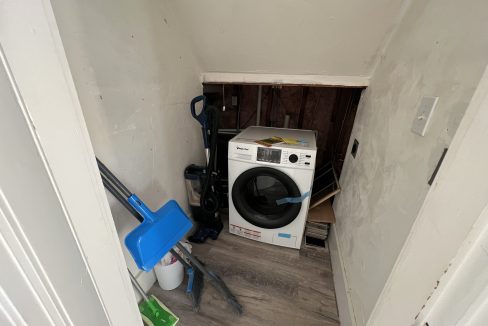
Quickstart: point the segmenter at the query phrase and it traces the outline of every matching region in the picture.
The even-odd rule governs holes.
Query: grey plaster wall
[[[343,188],[335,203],[338,240],[344,265],[349,294],[357,324],[365,326],[429,189],[428,181],[444,148],[449,146],[476,86],[488,61],[488,2],[483,0],[458,1],[452,0],[437,0],[429,1],[413,0],[391,41],[380,60],[369,87],[364,93],[359,106],[350,146],[356,137],[360,144],[357,157],[347,156],[340,181]],[[411,132],[411,126],[422,96],[439,96],[439,101],[426,137],[421,137]]]
[[[204,162],[203,148],[199,126],[190,115],[189,104],[192,98],[202,92],[200,80],[201,70],[186,39],[182,35],[179,20],[166,0],[109,0],[99,1],[53,0],[54,11],[95,152],[118,176],[123,182],[152,208],[157,209],[169,199],[174,198],[186,209],[187,203],[183,174],[185,165]],[[117,228],[121,241],[138,223],[121,205],[108,195]],[[136,271],[131,257],[122,244],[128,265]],[[151,279],[144,278],[141,283],[151,283]]]

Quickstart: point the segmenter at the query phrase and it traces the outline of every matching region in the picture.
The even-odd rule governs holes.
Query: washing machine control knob
[[[295,154],[291,154],[289,157],[289,161],[292,163],[296,163],[298,160],[298,156]]]

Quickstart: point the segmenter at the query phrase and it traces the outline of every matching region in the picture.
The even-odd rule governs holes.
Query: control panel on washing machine
[[[310,166],[312,162],[312,155],[306,153],[302,153],[292,150],[261,147],[257,147],[257,155],[256,159],[257,161],[273,163],[285,165]]]
[[[312,155],[308,153],[303,153],[292,150],[283,150],[282,154],[284,159],[283,159],[281,164],[291,165],[292,166],[298,165],[299,166],[310,166],[312,163]]]
[[[262,147],[258,147],[257,152],[257,161],[267,162],[276,163],[278,164],[281,163],[281,155],[282,151],[280,149],[266,148]]]

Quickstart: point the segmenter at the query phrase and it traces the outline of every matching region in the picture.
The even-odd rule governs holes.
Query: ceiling
[[[171,0],[172,4],[196,53],[203,72],[248,73],[305,74],[337,76],[370,76],[374,67],[378,53],[382,48],[400,15],[403,0],[268,0]]]

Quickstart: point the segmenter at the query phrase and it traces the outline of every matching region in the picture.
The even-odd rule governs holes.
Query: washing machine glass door
[[[256,167],[248,170],[242,173],[235,181],[232,188],[232,198],[235,208],[242,217],[250,223],[259,227],[271,229],[285,226],[292,222],[299,214],[301,207],[301,202],[295,203],[286,203],[279,205],[276,200],[292,197],[292,198],[301,196],[300,190],[294,181],[286,174],[276,169],[265,167]]]

